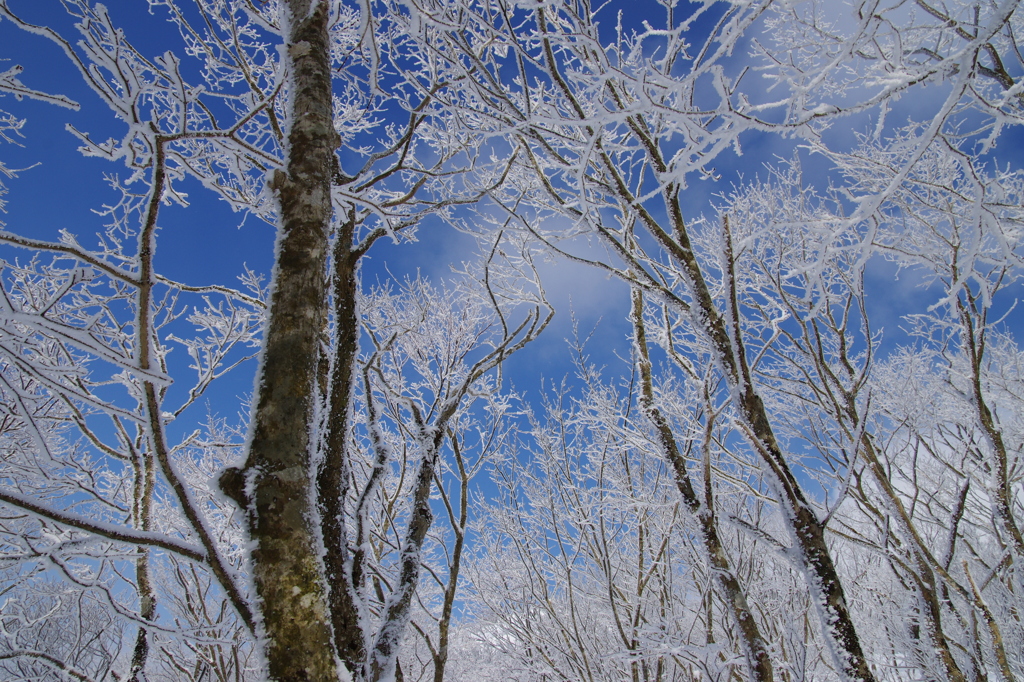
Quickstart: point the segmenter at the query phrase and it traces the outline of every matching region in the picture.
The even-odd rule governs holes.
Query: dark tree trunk
[[[355,679],[360,679],[366,656],[365,624],[360,622],[356,579],[352,575],[345,516],[345,506],[350,484],[350,469],[346,441],[349,427],[354,369],[358,348],[359,326],[356,307],[357,283],[356,271],[358,259],[351,249],[355,222],[354,210],[342,225],[335,241],[332,286],[335,321],[335,346],[330,369],[328,411],[324,442],[325,452],[317,480],[322,533],[325,545],[325,570],[335,645],[342,660]]]

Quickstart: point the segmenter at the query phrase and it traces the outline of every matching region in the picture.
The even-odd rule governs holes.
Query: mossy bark
[[[276,276],[271,298],[248,460],[242,472],[253,548],[253,576],[258,596],[269,676],[278,682],[339,680],[329,615],[313,489],[316,444],[313,440],[319,395],[317,372],[326,320],[326,269],[331,218],[330,181],[337,136],[333,128],[328,32],[329,9],[323,0],[287,0],[289,14],[286,59],[291,81],[287,169],[275,172],[272,187],[280,201],[281,219]]]

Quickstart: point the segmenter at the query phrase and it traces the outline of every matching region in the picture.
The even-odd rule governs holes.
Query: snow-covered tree
[[[4,232],[5,244],[38,253],[28,264],[9,263],[4,272],[4,398],[8,414],[4,502],[17,511],[7,530],[29,563],[47,563],[82,590],[101,592],[119,618],[139,626],[129,675],[155,675],[157,650],[171,676],[200,663],[211,670],[212,647],[227,645],[236,658],[219,669],[241,673],[254,636],[275,679],[337,679],[339,658],[356,678],[391,676],[418,580],[421,547],[433,517],[427,501],[439,473],[438,455],[472,400],[496,389],[491,373],[547,323],[543,295],[514,272],[529,274],[528,254],[499,235],[488,242],[480,289],[435,319],[421,310],[422,323],[463,325],[440,333],[450,345],[433,351],[413,320],[397,320],[390,338],[360,337],[358,261],[379,239],[411,237],[423,216],[481,197],[497,176],[468,128],[443,115],[460,93],[389,17],[389,6],[358,8],[325,2],[252,3],[244,2],[153,3],[177,28],[185,49],[152,60],[132,44],[104,6],[72,1],[62,7],[76,21],[77,39],[28,22],[8,2],[0,3],[2,20],[57,44],[126,131],[122,138],[100,143],[76,130],[85,153],[128,166],[128,178],[112,181],[114,194],[98,247],[83,246],[74,227],[52,242]],[[179,186],[188,179],[196,179],[238,209],[280,227],[274,275],[266,288],[249,272],[240,289],[175,282],[161,275],[154,262],[164,205],[188,203]],[[403,568],[373,594],[364,552],[372,529],[358,522],[380,498],[374,487],[352,489],[356,394],[362,392],[366,433],[379,432],[377,399],[395,405],[416,502],[411,511],[395,510],[389,523],[408,526],[397,542]],[[237,464],[239,440],[194,434],[172,443],[167,427],[201,397],[211,383],[255,352],[263,347],[243,465],[216,476],[211,467]],[[438,352],[431,374],[437,393],[425,397],[423,384],[387,388],[388,371],[371,372],[375,362],[399,367]],[[184,398],[169,398],[170,383],[186,381],[166,360],[174,347],[187,351],[196,378]],[[22,87],[18,68],[5,73],[3,92],[77,104]],[[377,442],[373,466],[379,471],[395,466],[391,448]],[[229,616],[194,609],[222,593]],[[381,342],[371,355],[358,381],[360,343]],[[158,604],[177,613],[177,625],[164,627]],[[421,301],[441,312],[432,294]]]
[[[265,0],[150,0],[150,11],[168,20],[182,48],[151,56],[105,5],[66,0],[55,6],[75,23],[31,24],[28,4],[0,0],[0,26],[58,47],[119,127],[116,137],[71,128],[83,153],[127,170],[109,174],[110,198],[52,239],[4,225],[0,271],[0,487],[4,609],[0,664],[25,675],[382,680],[469,675],[470,652],[525,679],[1014,679],[1020,676],[1022,568],[1020,347],[1010,324],[1021,261],[1021,172],[1001,154],[1006,134],[1021,123],[1024,64],[1015,38],[1024,27],[1018,2],[659,1],[650,17],[580,0]],[[629,307],[627,386],[578,364],[582,397],[539,407],[502,393],[507,359],[546,328],[551,312],[532,261],[539,250],[610,274]],[[189,206],[185,186],[196,181],[232,207],[277,229],[273,272],[240,272],[240,286],[172,280],[156,257],[169,205]],[[367,257],[439,218],[478,238],[481,255],[446,284],[384,272],[376,289],[360,281]],[[921,308],[901,311],[910,337],[901,349],[887,346],[870,277],[883,263],[925,283]],[[257,355],[255,392],[241,422],[193,415],[216,381]],[[0,96],[79,107],[36,70],[3,65]],[[738,156],[764,140],[788,159],[733,175]],[[22,140],[17,100],[0,110],[0,145]],[[476,609],[457,595],[470,552]],[[2,199],[25,172],[0,163]],[[728,172],[733,183],[708,202],[703,188]],[[500,492],[468,493],[485,469]],[[47,614],[65,614],[77,627],[43,627]]]
[[[820,353],[806,381],[838,403],[820,415],[832,439],[825,456],[842,482],[852,473],[854,454],[865,444],[862,388],[870,371],[870,359],[845,346],[851,336],[872,345],[867,311],[858,309],[862,268],[883,247],[875,234],[902,211],[899,195],[912,190],[913,177],[930,174],[929,151],[939,144],[968,161],[991,150],[1001,131],[1020,122],[1020,60],[1015,41],[1021,18],[1016,3],[921,3],[699,3],[692,11],[664,2],[664,15],[631,24],[622,15],[602,21],[602,8],[586,3],[419,3],[423,39],[437,42],[439,52],[464,63],[465,80],[478,89],[495,126],[517,145],[518,164],[503,205],[509,219],[563,257],[589,263],[621,279],[652,302],[665,328],[652,340],[683,373],[714,377],[714,401],[743,436],[735,442],[762,471],[787,532],[778,542],[803,576],[835,669],[843,679],[874,679],[847,593],[853,585],[843,577],[827,530],[832,516],[807,481],[822,473],[818,460],[804,458],[799,430],[791,432],[776,404],[794,399],[762,366],[787,361],[808,372],[807,354]],[[794,242],[785,253],[767,253],[775,272],[755,277],[744,271],[744,253],[760,240],[772,250],[773,232],[790,226],[750,213],[735,217],[723,206],[710,226],[689,204],[696,178],[716,179],[715,161],[742,149],[753,134],[797,137],[834,164],[838,199],[830,223],[806,210],[786,217],[821,229],[810,246]],[[842,118],[860,117],[894,151],[885,173],[873,168],[854,180],[841,156],[851,146],[829,130]],[[898,100],[929,87],[939,92],[909,116],[920,123],[898,131],[888,125]],[[946,675],[957,680],[962,674],[932,614],[928,630]],[[750,664],[764,659],[760,634],[749,631]],[[937,589],[923,573],[919,592],[937,606]],[[792,324],[803,325],[807,337],[785,349]],[[794,320],[787,288],[796,287],[803,316]],[[1013,543],[1013,513],[1004,512],[1004,535]],[[981,424],[987,420],[982,391],[974,391]],[[672,461],[671,428],[665,428],[665,456]],[[596,257],[587,245],[597,241],[608,256]],[[1007,509],[1013,495],[1006,493],[997,506]],[[652,400],[645,398],[648,413],[658,421]],[[740,600],[736,620],[747,623]],[[847,292],[833,292],[835,277]]]

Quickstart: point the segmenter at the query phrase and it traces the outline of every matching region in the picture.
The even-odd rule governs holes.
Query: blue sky
[[[0,157],[10,169],[23,169],[15,179],[4,180],[9,189],[7,213],[0,217],[12,232],[55,241],[61,229],[72,231],[87,246],[104,221],[92,211],[115,198],[104,179],[104,174],[125,174],[125,169],[103,160],[86,158],[75,151],[78,142],[64,127],[70,124],[98,139],[122,136],[124,127],[83,83],[61,49],[39,36],[22,32],[8,22],[0,22],[1,70],[17,63],[26,67],[20,80],[38,90],[65,95],[82,105],[78,112],[37,101],[0,97],[0,108],[27,120],[19,146],[0,143]],[[541,266],[550,299],[559,313],[545,336],[510,361],[509,374],[518,390],[536,393],[540,376],[555,380],[572,373],[571,352],[563,341],[573,334],[572,310],[584,337],[599,325],[588,347],[592,361],[614,374],[628,374],[628,291],[599,271],[561,261],[551,261]],[[272,264],[273,228],[257,219],[231,212],[225,203],[191,179],[178,184],[188,195],[189,207],[170,206],[163,209],[156,263],[163,274],[192,284],[234,284],[244,265],[267,274]],[[419,229],[416,243],[395,245],[386,240],[377,243],[362,264],[364,283],[419,272],[434,280],[448,276],[452,264],[471,257],[476,247],[470,238],[433,219]],[[715,195],[726,191],[741,178],[764,177],[763,163],[792,155],[800,142],[747,132],[742,139],[743,157],[729,150],[715,160],[718,183],[692,177],[685,197],[689,220],[711,213]],[[926,307],[936,294],[920,288],[917,274],[906,271],[896,280],[893,266],[879,262],[869,268],[875,329],[884,327],[887,348],[907,340],[899,330],[901,316],[906,309]],[[123,26],[129,40],[151,58],[181,46],[177,31],[164,17],[162,7],[150,11],[143,0],[115,0],[107,4],[116,24]],[[252,361],[191,410],[192,420],[203,419],[208,401],[211,410],[230,418],[239,405],[234,397],[251,389]],[[604,31],[610,35],[618,15],[626,29],[639,28],[642,21],[663,16],[664,8],[652,0],[608,3],[599,13]],[[58,1],[10,0],[11,6],[27,20],[52,25],[66,35],[74,35],[69,21]],[[937,88],[897,102],[888,118],[893,126],[912,117],[944,93]],[[1004,133],[992,155],[995,162],[1020,165],[1020,151],[1024,149],[1024,132],[1012,129]],[[854,131],[870,131],[874,120],[865,116],[841,120],[825,135],[832,143],[852,144]],[[829,177],[821,159],[801,154],[809,176]],[[692,29],[699,36],[717,16],[715,8]],[[6,249],[3,257],[26,259],[30,254]],[[181,348],[171,354],[172,363],[187,360]],[[740,52],[733,57],[739,63],[747,57]]]
[[[104,177],[129,174],[124,166],[78,153],[79,142],[65,127],[70,125],[98,140],[124,135],[125,127],[83,82],[74,66],[59,47],[40,36],[21,31],[9,22],[0,21],[0,60],[0,70],[20,63],[25,69],[19,78],[25,85],[47,93],[64,95],[81,105],[77,112],[28,98],[0,97],[0,108],[26,121],[16,144],[0,144],[0,158],[10,169],[21,170],[16,178],[4,181],[8,188],[6,212],[0,218],[10,232],[57,242],[61,230],[69,230],[86,247],[96,246],[95,236],[103,231],[104,219],[94,212],[118,198]],[[176,187],[187,195],[188,208],[173,204],[161,209],[156,265],[162,275],[195,285],[211,284],[238,285],[237,278],[245,266],[266,274],[272,267],[274,228],[258,219],[232,212],[226,203],[191,178],[177,183]],[[600,273],[569,263],[543,264],[551,300],[561,313],[548,333],[511,362],[516,385],[523,389],[541,374],[560,377],[571,370],[563,340],[571,335],[570,306],[575,310],[582,329],[589,330],[601,320],[602,340],[592,346],[612,362],[611,350],[624,351],[629,293]],[[418,229],[415,243],[396,244],[381,239],[360,263],[366,286],[396,276],[422,274],[432,279],[451,277],[452,267],[472,258],[477,248],[474,240],[434,218]],[[147,12],[145,1],[118,0],[106,3],[114,23],[123,26],[128,40],[147,56],[154,57],[169,49],[181,51],[177,29],[164,18],[162,7]],[[171,429],[191,431],[191,425],[205,417],[206,407],[223,417],[233,418],[239,402],[234,398],[251,390],[255,362],[249,362],[228,380],[214,385],[198,405],[190,409],[191,418]],[[14,2],[10,6],[27,21],[50,26],[74,40],[73,24],[58,2]],[[28,251],[5,248],[3,258],[30,259]],[[184,363],[188,358],[180,348],[171,353],[170,362]],[[522,374],[513,370],[521,364]]]

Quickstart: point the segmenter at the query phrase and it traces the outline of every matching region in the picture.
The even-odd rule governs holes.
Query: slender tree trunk
[[[135,474],[136,526],[146,532],[152,530],[152,501],[155,484],[155,464],[151,457],[147,458],[137,450],[133,459]],[[136,563],[136,578],[140,604],[139,617],[146,622],[154,620],[156,613],[156,599],[151,579],[148,547],[138,547]],[[138,682],[145,679],[144,672],[149,653],[149,634],[145,627],[139,627],[132,658],[130,673],[130,682]]]
[[[1004,645],[1004,641],[998,623],[981,594],[971,574],[969,566],[965,559],[962,565],[970,585],[975,607],[981,612],[991,638],[992,647],[998,669],[1003,682],[1015,682],[1015,680]]]
[[[711,340],[714,351],[738,399],[737,406],[745,423],[748,438],[753,444],[773,483],[798,556],[804,567],[806,580],[818,610],[823,630],[841,674],[846,679],[874,682],[874,678],[865,658],[847,605],[843,588],[825,539],[825,528],[806,498],[775,436],[766,409],[752,381],[746,358],[740,322],[740,314],[734,283],[731,242],[727,217],[723,221],[726,244],[725,268],[731,315],[727,320],[714,301],[689,240],[676,187],[668,187],[665,194],[675,234],[673,239],[659,229],[655,235],[681,265],[695,300],[692,316]]]
[[[944,633],[941,618],[941,607],[933,565],[937,565],[914,526],[904,506],[892,486],[868,434],[861,436],[861,450],[878,486],[881,490],[888,509],[906,539],[916,572],[912,579],[924,607],[921,614],[929,647],[945,670],[947,679],[953,682],[966,682],[966,678],[955,661]],[[860,417],[856,412],[851,401],[847,411],[855,426],[859,423]]]
[[[755,448],[777,492],[785,521],[804,569],[806,581],[818,610],[819,619],[835,662],[844,678],[866,682],[874,682],[847,606],[844,591],[825,539],[824,528],[806,498],[775,436],[766,409],[751,380],[741,333],[735,291],[730,280],[732,317],[730,322],[714,300],[692,246],[683,216],[680,198],[681,186],[673,182],[666,183],[661,191],[672,233],[668,232],[637,198],[592,126],[586,123],[583,128],[594,142],[594,156],[607,175],[609,185],[640,224],[680,267],[679,274],[695,300],[687,309],[696,327],[710,339],[714,355],[737,399],[735,404],[745,423],[748,439]],[[556,86],[564,95],[580,121],[587,122],[589,117],[569,84],[560,73],[550,39],[545,35],[542,44],[547,69]],[[641,115],[625,117],[631,130],[642,143],[653,170],[669,168]],[[549,30],[542,7],[537,10],[538,24],[545,34]],[[730,254],[724,265],[731,269]],[[622,249],[612,238],[613,248]]]
[[[146,621],[153,620],[155,613],[155,602],[149,573],[148,548],[140,547],[137,551],[139,556],[136,560],[136,577],[137,587],[140,599],[140,618]],[[131,682],[139,682],[145,679],[144,672],[149,652],[149,641],[148,632],[144,626],[140,626],[137,633],[135,645],[133,651],[129,678]]]
[[[451,619],[457,590],[469,514],[468,503],[468,492],[469,476],[459,442],[453,433],[450,437],[460,477],[459,514],[457,524],[453,516],[452,523],[455,539],[451,552],[452,559],[449,571],[449,580],[445,589],[441,617],[438,624],[438,645],[436,653],[433,657],[434,663],[434,682],[444,682],[446,666],[448,661]]]
[[[410,615],[413,597],[418,586],[421,562],[420,554],[424,540],[434,518],[430,505],[430,491],[432,487],[437,460],[449,412],[439,417],[440,426],[435,426],[433,438],[423,443],[424,453],[417,472],[409,523],[402,546],[398,581],[384,608],[383,623],[374,642],[368,666],[367,682],[384,682],[394,675],[397,662],[398,649]],[[425,429],[420,429],[421,435],[425,435]]]
[[[280,201],[281,220],[275,278],[258,384],[248,459],[240,477],[245,486],[232,492],[243,496],[249,513],[250,531],[255,544],[252,557],[270,677],[280,682],[332,681],[339,679],[327,600],[313,490],[316,416],[319,397],[317,371],[326,319],[326,266],[331,215],[330,180],[337,137],[333,128],[328,29],[329,12],[326,0],[288,0],[286,6],[288,34],[285,58],[291,82],[287,160],[287,171],[276,170],[271,184]]]
[[[337,234],[334,249],[332,287],[335,321],[335,343],[330,372],[328,410],[324,441],[325,453],[317,479],[318,499],[323,540],[325,545],[324,561],[334,639],[339,655],[349,671],[356,679],[360,678],[366,655],[365,625],[360,619],[358,587],[353,579],[345,516],[345,503],[349,492],[350,470],[346,440],[349,428],[354,367],[358,349],[359,326],[355,304],[358,285],[356,276],[357,258],[351,251],[355,220],[354,209]]]
[[[844,678],[866,682],[874,682],[850,615],[841,583],[824,536],[824,528],[807,500],[778,443],[763,403],[751,381],[742,340],[735,291],[730,280],[732,317],[730,322],[714,300],[689,238],[680,201],[681,185],[668,181],[661,190],[672,234],[668,232],[632,192],[629,183],[613,160],[568,81],[561,75],[548,32],[548,21],[541,7],[537,12],[537,22],[543,35],[542,44],[545,66],[555,85],[562,92],[593,144],[594,159],[607,174],[608,184],[627,209],[679,266],[681,278],[694,298],[693,304],[687,308],[696,327],[710,339],[713,352],[737,400],[736,405],[745,423],[748,438],[754,447],[777,491],[782,512],[804,569],[806,579],[835,662]],[[669,167],[642,115],[626,115],[626,122],[647,153],[650,166],[656,173]],[[625,109],[622,99],[610,84],[610,91],[621,109]],[[610,238],[613,248],[621,251],[622,245]],[[724,266],[732,268],[729,255]]]
[[[862,430],[867,416],[860,413],[857,403],[858,389],[842,387],[838,379],[826,360],[816,326],[812,323],[817,344],[804,346],[803,351],[823,382],[832,381],[838,395],[834,401],[826,404],[826,409],[831,409],[834,417],[846,429],[846,435],[856,443],[881,494],[883,505],[903,541],[902,545],[910,555],[910,567],[900,560],[900,566],[905,566],[910,579],[907,588],[915,591],[920,603],[920,624],[925,642],[921,651],[926,658],[935,658],[945,671],[944,679],[950,682],[966,682],[966,678],[960,669],[951,651],[942,626],[941,607],[934,567],[942,570],[918,532],[911,517],[893,486],[888,473],[883,466],[870,434]],[[840,340],[839,360],[850,386],[862,385],[854,376],[855,360],[848,357],[849,348],[841,339],[846,330],[829,327]],[[807,331],[808,339],[813,335]]]
[[[961,324],[961,344],[971,364],[971,380],[972,398],[977,418],[990,445],[994,459],[991,465],[991,481],[989,487],[994,498],[993,511],[996,523],[1004,531],[1003,541],[1009,544],[1018,562],[1024,563],[1024,535],[1017,524],[1012,511],[1012,495],[1009,484],[1007,449],[1000,429],[984,396],[982,385],[982,371],[986,342],[984,313],[978,314],[973,299],[966,304],[958,297],[957,306]]]
[[[636,347],[638,351],[641,380],[641,404],[656,428],[663,455],[673,468],[676,485],[690,513],[698,520],[702,543],[720,592],[728,606],[735,625],[740,634],[751,679],[760,682],[771,682],[774,678],[773,668],[766,643],[751,612],[743,589],[731,568],[719,533],[712,503],[702,505],[692,485],[684,456],[680,451],[668,422],[654,403],[651,364],[648,354],[643,314],[643,299],[639,290],[634,289],[632,314]]]

